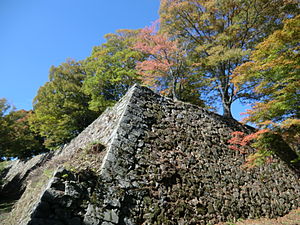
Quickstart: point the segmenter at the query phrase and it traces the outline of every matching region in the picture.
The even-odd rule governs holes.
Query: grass
[[[105,148],[98,143],[92,143],[85,149],[78,149],[74,154],[66,156],[67,155],[60,155],[54,158],[47,162],[42,166],[32,171],[28,178],[28,182],[26,186],[26,190],[14,206],[13,203],[9,206],[4,206],[5,210],[3,208],[3,214],[0,213],[0,225],[7,225],[26,224],[29,220],[30,212],[38,201],[42,192],[46,187],[54,172],[58,167],[63,166],[68,169],[74,172],[78,172],[82,170],[89,169],[93,169],[91,170],[99,174],[101,165],[105,152]],[[11,209],[13,204],[12,212],[8,213]]]
[[[3,161],[1,162],[0,163],[0,185],[4,184],[3,183],[2,177],[1,177],[3,170],[7,167],[10,162],[8,161]]]
[[[99,174],[100,172],[102,161],[106,153],[105,148],[101,143],[97,142],[92,142],[92,143],[88,145],[85,149],[81,149],[78,153],[71,156],[70,160],[66,161],[63,166],[68,170],[72,171],[73,172],[77,172],[85,170],[90,170],[94,172],[95,174]]]
[[[223,223],[219,223],[216,225],[300,225],[300,208],[297,209],[292,211],[288,214],[282,217],[281,217],[274,219],[261,218],[259,219],[250,219],[244,220],[237,222],[233,223],[229,222]]]
[[[29,213],[35,203],[36,203],[40,196],[40,194],[44,189],[48,182],[51,177],[49,174],[53,174],[54,168],[47,168],[43,167],[38,169],[40,171],[35,171],[35,175],[31,177],[31,179],[28,183],[25,191],[22,196],[13,207],[12,212],[5,216],[5,217],[2,223],[2,225],[7,225],[22,224],[29,219]]]
[[[0,173],[4,170],[2,169],[6,169],[4,168],[11,162],[7,161],[3,161],[1,162],[0,163]]]
[[[27,178],[26,188],[23,194],[19,200],[13,205],[12,210],[9,214],[4,217],[6,218],[1,218],[1,225],[9,225],[22,224],[26,224],[29,219],[30,212],[38,201],[42,192],[43,192],[57,167],[69,159],[60,157],[56,157],[56,158],[47,162],[42,166],[37,168],[31,172]]]
[[[15,202],[16,201],[10,201],[12,202],[8,202],[0,203],[0,221],[2,221],[6,219],[11,211],[13,206]]]

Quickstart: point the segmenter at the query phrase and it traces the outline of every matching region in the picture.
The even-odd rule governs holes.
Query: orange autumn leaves
[[[134,47],[134,48],[139,50],[149,55],[148,59],[137,64],[137,68],[141,74],[145,75],[145,79],[148,81],[150,80],[149,75],[154,73],[158,73],[163,76],[168,73],[170,69],[175,63],[174,57],[178,49],[175,41],[173,42],[169,40],[167,34],[159,34],[155,31],[156,23],[151,26],[142,29],[139,36],[139,40]]]
[[[159,88],[161,92],[169,91],[173,93],[173,97],[178,97],[179,95],[177,85],[181,80],[184,75],[184,70],[183,66],[184,64],[182,60],[184,52],[178,47],[178,42],[175,40],[171,40],[167,33],[159,33],[158,30],[159,25],[159,21],[155,21],[152,25],[141,30],[140,34],[139,34],[137,43],[135,44],[134,49],[138,50],[147,55],[149,55],[147,59],[141,62],[138,62],[136,67],[139,73],[142,75],[141,78],[144,84],[154,87]]]
[[[261,100],[252,104],[252,109],[247,111],[248,116],[243,121],[254,123],[257,127],[263,129],[253,134],[244,136],[238,133],[233,133],[233,137],[228,143],[233,144],[230,148],[244,153],[245,148],[250,142],[245,139],[250,139],[254,141],[257,152],[251,155],[248,161],[253,162],[265,155],[263,154],[273,149],[263,149],[259,143],[264,142],[263,136],[258,135],[266,132],[280,134],[293,150],[297,151],[300,144],[300,54],[300,47],[299,43],[300,37],[300,14],[296,17],[286,20],[282,29],[276,31],[257,46],[251,55],[250,61],[243,64],[235,69],[232,81],[238,89],[247,87],[252,90],[252,92],[258,94]]]
[[[232,81],[238,89],[243,87],[247,87],[261,96],[262,101],[255,103],[251,111],[248,112],[249,117],[245,121],[256,123],[257,125],[272,126],[276,123],[280,123],[286,127],[288,122],[289,125],[295,124],[299,124],[300,108],[300,59],[299,55],[300,51],[300,47],[299,43],[300,37],[300,15],[296,17],[285,21],[283,29],[276,31],[257,46],[255,51],[252,54],[249,62],[243,64],[235,70]]]

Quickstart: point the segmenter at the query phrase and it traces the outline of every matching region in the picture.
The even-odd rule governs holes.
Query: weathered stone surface
[[[193,105],[180,102],[176,102],[158,95],[146,88],[135,85],[114,108],[108,110],[60,152],[60,155],[73,154],[77,149],[86,147],[92,142],[99,141],[106,146],[106,154],[102,162],[100,174],[94,174],[87,171],[76,173],[61,168],[56,173],[33,210],[29,224],[33,225],[42,224],[58,224],[109,225],[120,224],[124,225],[145,224],[213,224],[222,221],[232,221],[238,218],[269,217],[281,216],[293,209],[300,206],[300,182],[288,169],[284,164],[280,163],[265,166],[248,171],[239,168],[244,162],[245,156],[229,150],[227,142],[233,131],[250,132],[250,128]]]
[[[106,222],[110,222],[114,224],[118,224],[119,220],[118,211],[115,209],[111,209],[113,210],[108,210],[104,212],[103,220]]]
[[[1,201],[8,200],[16,200],[20,198],[25,189],[28,175],[35,169],[41,166],[53,157],[54,153],[50,152],[52,153],[47,153],[39,155],[34,157],[29,160],[15,160],[10,163],[5,174],[2,174],[1,181],[2,179],[3,183],[0,187],[0,197]]]

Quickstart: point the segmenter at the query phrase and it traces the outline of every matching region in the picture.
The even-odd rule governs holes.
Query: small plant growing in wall
[[[67,179],[68,178],[68,174],[63,174],[62,177],[63,179]]]
[[[105,150],[106,147],[99,141],[96,141],[89,143],[85,148],[81,149],[82,148],[77,149],[76,153],[71,156],[71,159],[64,163],[64,166],[69,170],[73,172],[79,172],[83,170],[91,170],[97,174],[100,170],[100,165],[101,165]]]
[[[227,142],[230,144],[229,148],[236,151],[240,152],[242,154],[249,154],[243,167],[246,168],[252,168],[261,165],[265,163],[269,163],[273,162],[274,156],[278,157],[281,160],[286,163],[289,168],[298,176],[300,177],[300,166],[299,155],[283,138],[278,132],[267,129],[263,129],[251,134],[246,134],[242,132],[232,132],[232,138]],[[253,153],[253,149],[255,150]]]
[[[270,131],[267,129],[263,129],[265,130],[260,130],[254,133],[248,134],[245,133],[240,131],[236,131],[231,133],[232,137],[228,142],[230,144],[229,147],[232,150],[237,151],[241,154],[249,154],[244,165],[243,164],[243,168],[252,168],[256,166],[260,165],[266,162],[271,162],[271,150],[267,146],[262,144],[263,138],[263,134]],[[253,153],[251,153],[253,148],[257,149],[257,151]]]
[[[87,148],[87,153],[98,153],[104,151],[106,147],[105,147],[104,143],[103,145],[100,141],[93,141],[95,142],[91,142],[89,146]]]

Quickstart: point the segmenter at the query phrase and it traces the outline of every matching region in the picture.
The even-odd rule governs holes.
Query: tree
[[[129,87],[136,83],[140,83],[139,75],[136,70],[136,63],[144,58],[144,54],[132,48],[136,40],[136,37],[139,31],[137,30],[119,30],[114,34],[109,34],[105,35],[107,42],[94,48],[91,56],[86,59],[84,65],[87,76],[84,82],[84,92],[92,97],[89,103],[90,110],[103,112],[109,105],[110,106],[118,100],[125,94]]]
[[[9,139],[7,134],[8,122],[5,118],[5,116],[8,112],[8,111],[11,107],[5,98],[1,98],[0,101],[0,162],[2,159],[2,157],[6,156],[6,152],[5,145],[9,143]]]
[[[299,149],[300,143],[300,59],[300,15],[293,18],[286,20],[282,29],[276,31],[259,44],[252,53],[249,62],[243,64],[235,69],[233,81],[237,88],[245,88],[259,96],[261,96],[260,100],[254,103],[252,109],[247,112],[248,116],[244,121],[254,123],[260,130],[253,135],[244,137],[243,140],[253,140],[253,146],[258,150],[256,156],[262,156],[253,159],[265,159],[266,155],[277,154],[293,167],[300,173],[300,162],[296,153]],[[282,137],[289,145],[290,149],[286,147],[277,148],[284,145],[280,144]],[[262,133],[258,136],[257,133]]]
[[[13,107],[7,103],[7,99],[0,99],[0,159],[6,158],[15,157],[22,159],[27,158],[40,153],[47,151],[43,145],[43,139],[38,135],[29,129],[28,117],[31,112],[23,110],[15,111]]]
[[[203,105],[200,96],[195,87],[195,83],[193,83],[190,66],[186,56],[186,50],[180,49],[176,40],[171,40],[166,33],[158,32],[159,22],[155,21],[152,25],[141,30],[138,36],[138,40],[133,48],[142,52],[147,56],[144,61],[138,62],[137,65],[138,73],[141,74],[141,79],[143,83],[151,87],[159,90],[163,94],[171,95],[175,100],[182,100],[191,102],[199,105]]]
[[[248,111],[248,116],[245,120],[256,124],[257,126],[271,129],[280,130],[283,135],[291,141],[290,139],[299,140],[300,136],[300,61],[299,53],[300,49],[299,40],[300,42],[300,15],[294,18],[286,20],[283,29],[277,30],[256,47],[255,51],[251,55],[250,61],[239,66],[235,71],[233,81],[238,88],[244,88],[261,96],[260,101],[255,102],[251,110]]]
[[[0,101],[0,118],[4,118],[3,117],[7,112],[10,108],[12,108],[8,103],[6,99],[5,98],[1,98]]]
[[[206,98],[207,103],[210,104],[217,99],[220,99],[222,103],[224,116],[231,117],[231,104],[236,100],[251,97],[241,88],[237,93],[231,80],[232,73],[236,67],[247,61],[248,61],[250,52],[255,46],[276,29],[282,27],[282,20],[297,14],[299,10],[297,1],[287,0],[248,0],[244,1],[238,0],[161,0],[160,13],[162,26],[162,30],[170,34],[173,39],[178,39],[180,44],[184,44],[189,51],[187,53],[197,68],[199,80],[203,88],[202,93]]]
[[[68,142],[77,135],[95,119],[96,119],[100,112],[96,112],[89,110],[89,106],[88,102],[91,100],[89,96],[84,93],[82,89],[83,82],[86,77],[84,69],[81,62],[76,62],[73,60],[69,60],[57,67],[52,66],[49,75],[49,81],[39,89],[36,97],[35,97],[33,105],[34,111],[29,119],[31,128],[45,138],[45,145],[52,148]]]
[[[8,126],[5,127],[5,131],[6,135],[1,137],[5,139],[1,143],[1,147],[5,153],[3,156],[8,157],[16,157],[20,159],[25,159],[30,157],[48,151],[43,144],[43,138],[31,130],[30,131],[29,125],[28,118],[32,111],[18,110],[19,111],[13,111],[8,114],[5,118]]]
[[[161,33],[157,33],[157,28],[158,22],[152,24],[152,26],[142,29],[139,35],[138,39],[139,41],[135,44],[134,48],[144,53],[149,56],[143,61],[137,63],[138,72],[142,75],[142,79],[145,84],[159,88],[162,92],[166,89],[170,90],[170,93],[174,99],[178,99],[180,94],[179,91],[180,88],[178,84],[182,78],[183,68],[182,54],[177,46],[177,42],[169,40],[168,35]]]
[[[93,49],[92,55],[82,62],[77,62],[70,60],[57,67],[51,67],[49,77],[50,81],[40,88],[37,95],[34,100],[34,113],[29,117],[31,128],[45,138],[45,146],[52,148],[68,142],[77,135],[103,112],[107,107],[111,105],[122,97],[130,86],[139,81],[135,66],[137,60],[141,60],[143,56],[140,52],[134,50],[129,46],[132,46],[138,31],[125,30],[121,30],[114,34],[109,34],[105,36],[108,41],[104,44]]]

